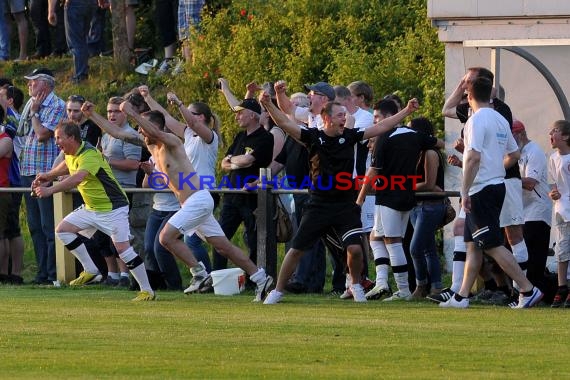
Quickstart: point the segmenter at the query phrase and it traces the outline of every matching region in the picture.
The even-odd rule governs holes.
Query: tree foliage
[[[194,32],[191,44],[195,61],[187,67],[184,75],[167,84],[189,100],[204,100],[222,115],[225,131],[232,136],[236,127],[229,109],[223,97],[215,88],[216,79],[222,76],[227,78],[236,96],[243,96],[246,84],[251,81],[263,82],[281,79],[287,80],[290,92],[303,91],[303,84],[321,81],[346,85],[355,80],[364,80],[374,88],[376,99],[395,91],[404,99],[417,96],[422,104],[422,114],[430,118],[441,131],[443,123],[439,112],[443,103],[444,79],[444,50],[426,16],[426,0],[333,0],[319,1],[297,0],[237,0],[230,2],[225,1],[222,7],[210,4],[210,11],[205,11],[200,31]]]

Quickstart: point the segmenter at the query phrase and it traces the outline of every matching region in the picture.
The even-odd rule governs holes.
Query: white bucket
[[[245,273],[242,269],[238,268],[232,268],[220,270],[210,272],[213,282],[214,293],[217,295],[235,295],[239,293],[244,290],[245,286]]]

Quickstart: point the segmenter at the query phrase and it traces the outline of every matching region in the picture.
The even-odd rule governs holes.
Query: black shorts
[[[303,212],[298,230],[291,243],[292,248],[304,251],[310,248],[321,238],[327,236],[336,236],[340,242],[345,248],[351,245],[361,244],[362,225],[361,222],[361,208],[354,203],[349,201],[337,202],[326,202],[311,198],[304,207]]]
[[[466,214],[464,232],[464,238],[465,242],[474,242],[479,249],[491,249],[503,245],[503,234],[500,227],[499,218],[504,200],[505,196],[505,184],[498,184],[496,185],[489,185],[471,196],[471,212]]]

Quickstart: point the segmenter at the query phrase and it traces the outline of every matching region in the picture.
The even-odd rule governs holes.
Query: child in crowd
[[[554,122],[549,132],[551,145],[556,151],[550,156],[549,163],[549,172],[554,184],[549,196],[554,202],[554,212],[557,231],[555,251],[558,261],[558,290],[551,306],[554,308],[562,307],[570,307],[570,297],[568,293],[568,283],[567,279],[568,263],[570,259],[570,139],[570,122],[563,120],[559,120]]]

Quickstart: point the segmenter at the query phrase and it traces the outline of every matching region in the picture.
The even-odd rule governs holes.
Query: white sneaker
[[[261,282],[256,284],[255,297],[253,301],[254,302],[259,302],[263,301],[267,294],[268,289],[270,288],[273,283],[273,280],[272,276],[267,275],[264,281]]]
[[[267,296],[262,304],[267,305],[276,304],[280,302],[283,298],[284,294],[276,290],[272,290]]]
[[[404,291],[400,290],[395,292],[394,292],[392,296],[384,299],[383,302],[400,301],[409,300],[411,296],[411,292],[408,290]]]
[[[453,295],[450,299],[445,302],[443,302],[439,303],[439,307],[448,308],[453,308],[464,309],[469,307],[469,299],[464,297],[461,301],[457,301]]]
[[[195,270],[193,267],[190,271],[193,277],[191,281],[190,286],[184,290],[184,294],[188,294],[200,291],[200,290],[206,286],[211,286],[212,280],[211,276],[207,272],[203,263],[199,261],[199,265],[202,270]]]
[[[517,305],[513,307],[512,305],[511,308],[521,309],[522,308],[529,308],[534,306],[539,303],[542,298],[543,298],[543,294],[538,288],[534,287],[533,287],[531,296],[525,297],[521,291],[519,294],[519,301]]]
[[[350,288],[353,298],[355,302],[367,302],[363,287],[359,284],[352,284]]]
[[[346,288],[344,292],[338,297],[341,299],[349,299],[353,297],[352,291],[351,290],[349,286],[348,288]]]

